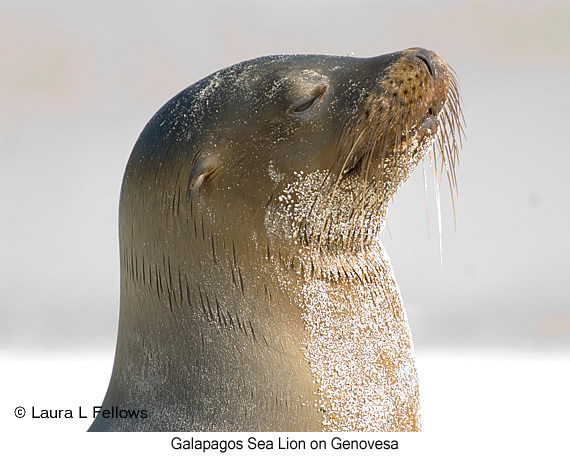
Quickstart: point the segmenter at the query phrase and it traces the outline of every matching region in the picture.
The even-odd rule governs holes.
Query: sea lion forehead
[[[302,78],[311,79],[317,76],[328,76],[341,69],[347,67],[346,62],[348,60],[355,62],[362,59],[340,56],[309,54],[294,54],[290,55],[279,55],[263,57],[239,63],[229,67],[214,74],[223,74],[224,77],[232,79],[236,83],[253,83],[262,81],[277,80],[297,77]]]
[[[313,56],[279,55],[277,56],[268,56],[238,63],[214,73],[203,79],[187,89],[194,92],[193,104],[199,104],[202,109],[207,106],[223,104],[228,105],[235,103],[239,104],[244,103],[248,100],[259,101],[264,98],[274,96],[281,91],[289,89],[294,86],[294,82],[302,83],[298,86],[309,85],[324,77],[323,72],[313,68],[319,66],[317,62],[322,62],[324,56]]]
[[[274,87],[279,88],[283,88],[291,98],[303,97],[308,94],[312,94],[320,92],[330,85],[330,77],[323,72],[313,69],[293,69],[291,70],[283,70],[276,73],[274,83]]]
[[[198,83],[196,101],[203,103],[225,104],[237,102],[245,103],[247,99],[259,101],[265,98],[271,99],[279,94],[294,97],[302,97],[311,92],[318,92],[325,87],[377,76],[400,54],[394,53],[368,58],[360,58],[344,56],[309,54],[276,55],[262,57],[238,63],[212,74]]]

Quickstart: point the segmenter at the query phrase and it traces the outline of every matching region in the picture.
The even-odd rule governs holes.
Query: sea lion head
[[[160,138],[162,152],[168,151],[171,163],[179,162],[181,169],[175,181],[178,204],[184,199],[198,206],[203,206],[223,224],[223,213],[231,208],[231,224],[260,235],[265,231],[276,242],[291,240],[296,244],[328,250],[360,250],[383,228],[388,200],[430,149],[454,186],[457,148],[456,137],[460,136],[461,126],[458,86],[452,70],[433,52],[414,47],[405,51],[369,58],[304,55],[264,57],[239,64],[213,74],[175,97],[152,120],[139,141],[138,155],[149,155],[146,146]],[[156,138],[148,142],[148,134]]]

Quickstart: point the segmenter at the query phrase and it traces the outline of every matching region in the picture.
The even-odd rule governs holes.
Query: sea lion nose
[[[431,76],[435,78],[435,69],[432,62],[429,51],[425,49],[421,48],[416,51],[415,55],[421,60],[425,63]]]

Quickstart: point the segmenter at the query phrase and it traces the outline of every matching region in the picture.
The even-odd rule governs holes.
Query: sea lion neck
[[[177,192],[157,192],[154,185],[161,187],[164,178],[170,179],[168,166],[152,169],[141,167],[134,160],[129,165],[124,181],[120,215],[121,277],[121,309],[115,367],[105,404],[131,408],[144,403],[150,418],[128,426],[135,429],[188,430],[296,430],[320,430],[322,418],[318,408],[315,384],[308,364],[300,361],[305,333],[299,304],[276,282],[274,262],[279,260],[279,251],[269,252],[251,234],[244,239],[244,231],[225,226],[223,215],[212,216],[212,207],[201,204],[199,199],[178,205]],[[264,417],[275,414],[274,409],[282,410],[270,423]],[[118,422],[112,425],[119,430],[124,423]],[[139,188],[138,182],[146,182],[151,184]],[[218,381],[231,372],[231,379]]]

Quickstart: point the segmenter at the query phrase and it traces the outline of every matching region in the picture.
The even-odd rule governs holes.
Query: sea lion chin
[[[262,57],[221,70],[185,89],[160,109],[143,130],[127,164],[120,199],[121,306],[115,364],[102,409],[147,410],[146,418],[106,418],[100,413],[89,430],[240,431],[282,431],[351,430],[408,431],[420,429],[418,387],[412,339],[396,281],[387,255],[378,237],[384,225],[389,200],[419,162],[430,152],[436,168],[443,168],[453,188],[461,124],[458,85],[451,69],[433,52],[417,48],[371,58],[302,55]]]

